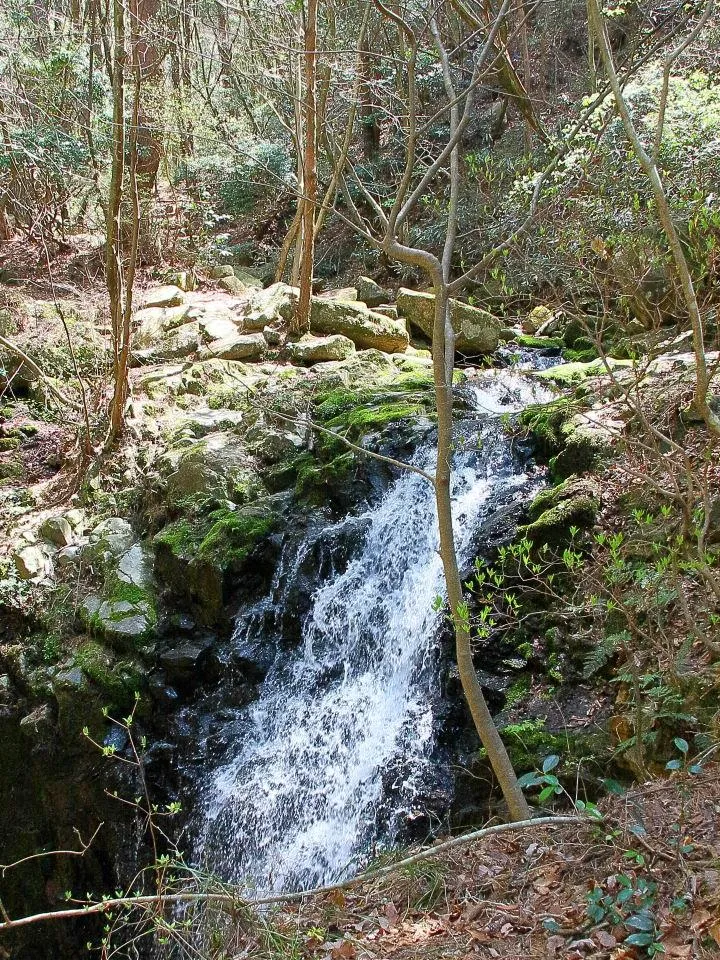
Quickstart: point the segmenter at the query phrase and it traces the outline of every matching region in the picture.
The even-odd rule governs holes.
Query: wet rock
[[[363,302],[369,307],[373,308],[389,302],[391,298],[390,293],[371,278],[366,276],[362,276],[357,279],[356,287],[357,299]]]
[[[73,533],[70,524],[66,518],[62,516],[55,516],[46,519],[40,527],[39,532],[41,537],[59,547],[66,547],[73,541]]]
[[[498,320],[489,313],[456,300],[450,300],[450,309],[452,322],[456,335],[456,350],[462,353],[473,354],[484,354],[493,352],[498,347],[501,326]],[[435,307],[435,297],[431,294],[400,288],[396,300],[399,314],[426,337],[432,341]]]
[[[183,304],[185,299],[185,295],[179,287],[169,284],[152,289],[146,292],[143,298],[143,306],[146,308],[164,308],[178,306]]]
[[[23,580],[34,580],[43,577],[47,571],[49,566],[48,558],[40,547],[36,545],[30,545],[15,552],[13,556],[13,560],[18,577]]]
[[[333,335],[326,337],[314,337],[309,335],[304,337],[299,341],[288,345],[288,355],[293,362],[308,364],[325,361],[342,360],[346,359],[355,352],[355,344],[348,338],[341,335]]]
[[[212,640],[201,640],[196,642],[188,642],[174,648],[166,650],[160,655],[159,662],[166,675],[168,683],[173,686],[183,687],[196,686],[217,677],[217,664],[212,655]]]
[[[29,714],[22,718],[19,725],[22,733],[26,736],[33,740],[44,740],[53,730],[55,723],[55,718],[50,704],[41,704]]]
[[[532,503],[529,510],[531,523],[518,528],[518,534],[527,538],[537,544],[549,544],[557,546],[571,539],[571,527],[585,529],[594,525],[600,506],[600,486],[590,478],[571,477],[557,486],[541,492]]]

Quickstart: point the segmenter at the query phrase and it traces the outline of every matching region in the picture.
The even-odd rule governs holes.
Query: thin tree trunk
[[[317,71],[317,0],[308,0],[305,16],[304,38],[305,42],[305,105],[303,181],[302,246],[300,265],[300,287],[296,321],[297,330],[307,330],[310,326],[310,317],[314,256],[315,224],[315,211],[317,195],[316,135],[317,105],[316,101]]]
[[[703,325],[693,280],[672,216],[672,212],[662,180],[656,164],[644,146],[636,129],[619,81],[600,6],[597,0],[588,0],[591,26],[615,101],[617,110],[638,161],[650,184],[654,197],[658,215],[676,266],[692,331],[696,366],[695,388],[693,402],[695,413],[704,420],[709,431],[720,437],[720,421],[710,408],[708,401],[710,382],[705,352]]]
[[[111,408],[111,437],[115,438],[121,433],[124,419],[124,411],[128,390],[128,376],[127,365],[122,362],[123,303],[121,213],[125,162],[124,151],[125,127],[124,102],[125,28],[123,0],[113,0],[113,16],[114,38],[112,66],[113,125],[111,175],[106,224],[106,282],[109,295],[114,365],[114,390]]]

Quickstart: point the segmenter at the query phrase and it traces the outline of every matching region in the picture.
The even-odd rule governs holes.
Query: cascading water
[[[391,486],[381,501],[359,518],[351,518],[322,531],[322,541],[332,544],[349,523],[365,530],[348,565],[327,575],[316,589],[297,650],[279,650],[263,682],[256,702],[242,712],[234,729],[235,754],[205,782],[201,805],[204,820],[199,844],[205,865],[226,879],[267,890],[301,888],[337,879],[353,870],[376,842],[391,843],[412,811],[415,798],[448,774],[437,767],[435,717],[438,694],[437,638],[440,620],[432,601],[444,591],[433,492],[426,479],[406,472]],[[465,390],[477,410],[463,426],[464,441],[454,460],[453,499],[460,562],[471,561],[478,528],[496,509],[499,495],[522,498],[534,484],[496,415],[516,411],[539,397],[540,389],[527,378],[511,371],[489,371]],[[267,642],[267,625],[288,600],[281,585],[291,583],[302,556],[283,557],[273,588],[264,600],[237,620],[233,642],[241,652]],[[432,446],[417,451],[416,464],[432,468]]]

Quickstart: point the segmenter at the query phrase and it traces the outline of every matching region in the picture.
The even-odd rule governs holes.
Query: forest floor
[[[520,831],[487,836],[404,867],[381,878],[368,877],[348,890],[338,890],[285,908],[251,931],[238,934],[233,955],[248,957],[290,956],[279,945],[293,943],[299,948],[291,956],[397,960],[495,958],[510,960],[631,960],[658,955],[691,960],[717,957],[720,952],[720,837],[716,828],[720,811],[720,781],[717,765],[696,777],[680,773],[669,780],[652,782],[601,801],[602,820],[533,827]]]

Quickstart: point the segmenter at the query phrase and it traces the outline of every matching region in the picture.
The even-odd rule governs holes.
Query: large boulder
[[[190,318],[188,309],[185,305],[166,308],[162,307],[151,307],[139,310],[135,314],[135,320],[136,330],[134,338],[134,345],[138,348],[143,348],[151,346],[167,332],[183,324]]]
[[[253,288],[248,285],[237,277],[235,275],[221,278],[218,282],[218,287],[234,296],[241,297],[246,296]]]
[[[358,301],[358,290],[354,287],[344,287],[321,292],[317,295],[322,299],[327,299],[354,302]]]
[[[44,539],[59,547],[65,547],[71,544],[73,539],[73,532],[69,522],[64,516],[51,516],[44,521],[39,530],[40,536]]]
[[[365,303],[368,307],[373,308],[388,303],[390,299],[390,293],[371,278],[364,276],[360,276],[356,283],[357,299]]]
[[[223,340],[234,335],[239,332],[239,324],[228,308],[221,305],[209,305],[199,312],[198,320],[201,336],[204,342]]]
[[[216,358],[235,361],[244,360],[258,360],[262,358],[266,350],[267,344],[261,333],[242,334],[237,332],[220,340],[214,341],[201,350],[201,359],[211,359]]]
[[[339,334],[326,337],[316,337],[309,335],[303,336],[299,342],[288,344],[288,354],[292,362],[300,364],[310,364],[319,362],[344,360],[355,353],[355,345],[349,338]]]
[[[167,498],[170,503],[182,498],[197,496],[224,499],[234,499],[239,491],[255,484],[252,461],[248,455],[244,444],[237,435],[229,431],[212,433],[188,447],[170,451],[163,460],[162,467],[167,479]]]
[[[133,360],[135,365],[160,363],[184,358],[196,353],[199,347],[200,329],[198,321],[192,321],[168,332],[156,341],[152,346],[134,351]]]
[[[147,308],[164,308],[178,306],[184,304],[185,294],[179,287],[169,284],[147,290],[143,297],[143,306]]]
[[[299,292],[298,288],[290,286],[284,283],[275,283],[266,289],[254,293],[245,310],[242,318],[244,330],[261,330],[265,327],[284,322],[288,322],[294,317],[297,306]]]
[[[485,354],[494,352],[499,344],[501,325],[497,319],[485,311],[453,299],[450,303],[452,325],[456,335],[456,351],[468,354]],[[400,288],[396,301],[400,315],[432,342],[435,308],[435,297],[431,294]]]
[[[323,334],[340,334],[350,339],[360,349],[375,349],[388,353],[404,352],[410,343],[407,331],[401,323],[390,318],[372,312],[363,304],[346,301],[329,300],[313,297],[311,303],[311,331]]]

